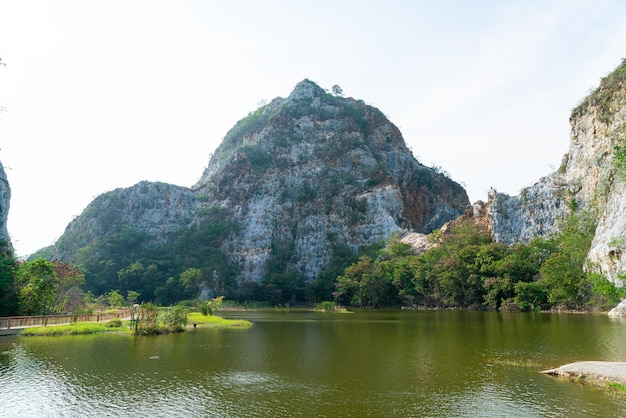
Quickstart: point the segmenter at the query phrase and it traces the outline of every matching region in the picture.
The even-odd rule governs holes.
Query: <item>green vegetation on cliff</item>
[[[626,79],[626,58],[618,67],[606,76],[602,78],[598,87],[592,93],[585,97],[581,103],[573,109],[572,116],[576,117],[584,113],[589,106],[594,106],[598,108],[597,112],[600,119],[603,123],[608,123],[612,115],[619,111],[615,107],[617,103],[623,104],[623,100],[615,100],[617,95],[623,96],[623,86]]]
[[[238,227],[217,208],[207,208],[200,215],[198,221],[170,236],[168,244],[144,244],[149,241],[145,233],[137,230],[129,225],[119,225],[81,249],[76,255],[76,264],[84,270],[86,275],[85,290],[100,295],[112,290],[117,290],[123,293],[134,291],[139,293],[138,302],[152,301],[161,305],[173,304],[180,300],[196,298],[203,291],[212,294],[226,294],[229,298],[234,296],[234,269],[218,245]]]
[[[584,265],[594,231],[594,216],[581,212],[570,217],[561,232],[557,236],[547,239],[536,238],[529,243],[506,246],[492,241],[489,233],[468,219],[442,235],[432,234],[438,245],[422,255],[413,255],[411,247],[398,241],[393,242],[374,258],[364,256],[350,266],[337,279],[336,300],[343,304],[362,307],[407,306],[434,308],[458,308],[527,311],[547,309],[592,310],[606,310],[613,307],[625,293],[602,277],[586,272]]]
[[[82,301],[84,297],[81,287],[84,282],[84,276],[82,272],[69,264],[58,261],[51,262],[43,259],[38,259],[31,261],[20,261],[15,259],[12,253],[6,252],[0,255],[0,303],[0,316],[58,314],[72,309],[78,301]]]
[[[552,309],[585,310],[608,310],[626,294],[605,279],[584,269],[584,264],[594,231],[594,216],[585,212],[578,212],[570,217],[558,235],[548,239],[536,238],[529,243],[506,246],[492,241],[489,233],[469,218],[456,223],[444,233],[437,231],[429,235],[438,245],[420,255],[416,255],[411,247],[395,238],[385,247],[373,247],[363,251],[358,259],[351,251],[338,247],[332,267],[315,281],[309,283],[290,274],[278,273],[285,267],[280,259],[274,260],[276,270],[260,283],[252,283],[235,292],[228,279],[234,277],[227,264],[221,264],[225,258],[213,246],[222,235],[222,228],[234,228],[218,221],[219,211],[214,209],[206,220],[181,234],[187,236],[181,249],[184,256],[163,256],[158,263],[139,259],[118,271],[116,283],[103,283],[128,294],[127,303],[134,303],[145,291],[144,300],[154,300],[163,305],[197,297],[200,290],[209,287],[215,292],[232,290],[232,299],[265,301],[271,304],[313,304],[317,301],[334,299],[338,305],[362,307],[390,307],[394,306],[528,311]],[[67,264],[50,262],[42,259],[26,262],[17,262],[8,254],[0,260],[2,283],[0,298],[8,302],[3,308],[2,315],[55,313],[78,306],[76,302],[89,301],[90,293],[82,293],[83,273]],[[125,300],[118,290],[103,292],[109,306],[121,305]],[[152,278],[166,277],[168,271],[179,271],[177,275],[160,282],[151,283]]]

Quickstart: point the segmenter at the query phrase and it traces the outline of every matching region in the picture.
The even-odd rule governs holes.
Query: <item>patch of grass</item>
[[[81,322],[73,324],[65,325],[27,328],[21,331],[19,335],[26,336],[48,336],[71,335],[91,334],[109,332],[117,332],[130,333],[131,331],[126,328],[121,328],[121,326],[110,326],[110,323]]]
[[[625,395],[626,395],[626,385],[616,382],[610,382],[606,384],[607,388],[609,388],[617,391]]]
[[[150,326],[144,327],[138,330],[138,332],[134,335],[158,335],[167,334],[171,333],[184,332],[185,330],[184,326],[174,326],[158,325]]]
[[[83,322],[66,325],[27,328],[21,331],[19,335],[24,336],[53,336],[90,334],[115,332],[129,335],[133,334],[128,321],[120,322],[114,320],[105,323]],[[237,319],[227,319],[217,316],[205,316],[198,312],[193,312],[188,315],[188,323],[192,324],[196,324],[201,327],[222,328],[249,328],[252,324],[250,321]],[[184,327],[168,327],[160,326],[153,329],[147,329],[142,332],[143,335],[153,335],[184,331]]]
[[[332,301],[324,301],[317,304],[314,310],[315,312],[334,313],[351,313],[344,306],[339,305]]]
[[[250,321],[239,319],[227,319],[217,316],[213,315],[207,316],[203,315],[199,312],[193,312],[188,314],[188,324],[196,324],[201,327],[222,328],[247,328],[252,326],[252,323]]]
[[[508,358],[506,359],[495,359],[493,362],[494,364],[502,366],[515,367],[533,369],[537,369],[541,367],[541,364],[537,361],[532,360],[527,358]]]

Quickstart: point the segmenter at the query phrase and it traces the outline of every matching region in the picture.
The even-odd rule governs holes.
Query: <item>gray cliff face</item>
[[[4,248],[5,244],[8,248],[12,248],[10,237],[7,228],[7,222],[10,205],[11,191],[7,176],[2,164],[0,162],[0,243]]]
[[[531,187],[525,188],[519,196],[511,196],[491,190],[488,195],[488,213],[492,226],[492,236],[496,241],[509,245],[521,242],[528,242],[535,237],[546,237],[558,230],[559,220],[563,219],[568,213],[567,205],[563,198],[566,189],[566,185],[562,175],[558,173],[554,173],[541,179]]]
[[[224,242],[226,251],[241,268],[239,281],[258,281],[268,273],[268,262],[280,257],[288,270],[310,279],[318,275],[331,258],[334,246],[341,245],[355,249],[387,239],[392,233],[406,231],[429,232],[463,213],[469,205],[464,189],[446,177],[418,163],[407,148],[399,130],[376,109],[353,99],[331,96],[315,84],[306,80],[298,84],[287,99],[276,99],[236,125],[213,156],[206,171],[194,188],[196,192],[207,196],[210,204],[224,208],[241,226],[239,233]]]
[[[74,261],[76,252],[90,244],[99,237],[116,232],[123,228],[132,228],[144,236],[144,244],[165,244],[170,234],[191,223],[198,210],[199,205],[197,197],[190,189],[163,183],[143,181],[129,188],[121,188],[102,194],[89,204],[82,214],[68,225],[63,235],[51,249],[46,249],[45,256],[66,261]]]
[[[143,182],[126,189],[119,189],[99,196],[71,223],[53,248],[40,252],[51,258],[73,261],[77,252],[99,247],[90,244],[106,234],[114,239],[119,228],[130,228],[144,234],[147,241],[165,246],[167,253],[168,237],[187,226],[201,224],[212,208],[221,207],[220,214],[234,226],[219,238],[219,248],[237,273],[236,283],[257,282],[274,273],[309,280],[316,278],[328,265],[335,251],[350,249],[355,252],[361,247],[385,240],[395,233],[427,233],[464,213],[470,206],[465,190],[458,184],[438,172],[419,163],[407,148],[399,130],[377,109],[353,99],[330,95],[314,83],[304,80],[286,99],[278,98],[239,121],[228,133],[212,157],[200,180],[190,189],[159,183]]]
[[[595,235],[587,259],[591,269],[603,275],[620,286],[624,286],[624,278],[620,277],[626,270],[626,210],[626,167],[616,166],[615,155],[616,146],[624,146],[626,142],[626,87],[620,82],[619,88],[611,94],[607,108],[594,103],[584,103],[583,114],[574,120],[573,127],[576,138],[580,138],[577,149],[583,163],[575,167],[575,178],[581,178],[580,200],[593,201],[596,205],[599,217]],[[621,67],[626,74],[626,62]]]
[[[571,131],[570,147],[559,170],[542,179],[534,185],[523,190],[519,196],[513,197],[492,191],[489,195],[489,214],[492,224],[492,234],[496,240],[508,244],[528,241],[537,236],[548,236],[558,231],[561,220],[574,210],[595,210],[598,215],[598,227],[588,256],[589,268],[600,273],[618,285],[622,285],[624,281],[619,278],[626,266],[626,194],[624,169],[616,167],[615,148],[626,143],[626,90],[623,83],[626,75],[626,63],[622,63],[615,71],[604,79],[596,91],[589,96],[574,110],[570,119]]]

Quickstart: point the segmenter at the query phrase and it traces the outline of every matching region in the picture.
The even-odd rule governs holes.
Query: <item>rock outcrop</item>
[[[551,375],[588,381],[593,384],[606,388],[608,383],[618,383],[621,385],[626,384],[626,362],[592,361],[580,361],[543,371],[540,373]]]
[[[0,162],[0,247],[11,249],[12,246],[7,227],[7,222],[10,205],[11,191],[6,173],[2,164]]]
[[[336,245],[347,246],[354,249],[386,239],[394,232],[413,231],[427,233],[460,215],[470,204],[463,188],[443,175],[418,163],[406,146],[400,132],[379,110],[354,99],[330,95],[311,81],[305,80],[285,99],[276,99],[238,123],[229,133],[213,156],[203,176],[193,188],[196,192],[207,196],[208,201],[223,208],[241,224],[240,232],[225,242],[226,251],[242,266],[240,280],[258,281],[267,274],[268,261],[277,255],[286,262],[286,269],[309,279],[314,278],[328,262]]]
[[[626,317],[626,300],[623,300],[614,308],[609,311],[608,314],[609,317]]]
[[[619,286],[624,284],[620,276],[626,267],[626,206],[625,168],[616,163],[616,150],[626,142],[626,62],[623,62],[616,70],[603,79],[599,87],[575,108],[570,119],[571,137],[569,151],[565,156],[559,170],[543,178],[532,186],[524,189],[519,196],[513,197],[493,191],[489,194],[489,213],[492,224],[492,233],[495,240],[508,244],[528,241],[537,236],[547,236],[559,230],[560,221],[574,210],[589,210],[598,214],[598,224],[588,257],[589,268],[600,273]]]

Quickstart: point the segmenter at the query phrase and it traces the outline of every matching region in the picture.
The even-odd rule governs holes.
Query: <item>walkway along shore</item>
[[[100,322],[107,321],[118,318],[123,319],[130,317],[130,308],[122,308],[114,312],[105,312],[89,314],[46,315],[38,316],[28,316],[0,317],[0,336],[9,335],[15,335],[25,328],[44,326],[65,325],[78,322]]]

